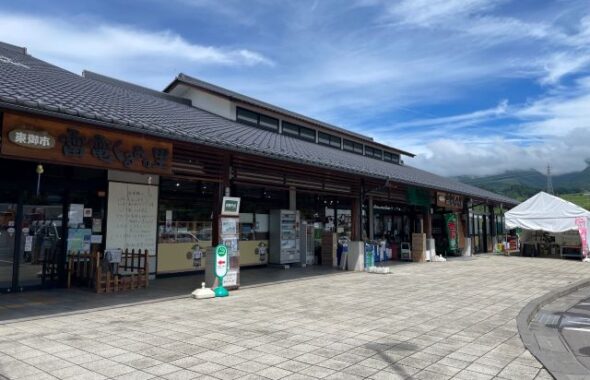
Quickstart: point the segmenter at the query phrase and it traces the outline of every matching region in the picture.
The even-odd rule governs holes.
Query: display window
[[[158,212],[158,247],[157,270],[158,274],[187,272],[204,270],[207,256],[211,252],[212,238],[212,206],[215,186],[218,184],[202,182],[179,181],[167,179],[162,179],[160,185],[160,194]]]
[[[236,185],[232,191],[232,195],[240,197],[241,201],[239,221],[239,236],[240,266],[248,266],[263,265],[268,263],[268,256],[270,228],[270,210],[288,208],[288,198],[289,194],[288,190],[273,189],[271,188],[240,185]]]

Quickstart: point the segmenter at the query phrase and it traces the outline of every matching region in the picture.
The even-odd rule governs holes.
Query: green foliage
[[[559,194],[560,197],[590,211],[590,191],[585,193],[563,194]]]
[[[535,170],[523,170],[519,171],[509,171],[503,174],[481,177],[470,177],[464,176],[457,178],[463,182],[472,185],[522,201],[541,191],[546,190],[546,176]],[[552,178],[555,194],[564,197],[570,197],[569,200],[586,208],[590,208],[590,196],[585,196],[582,194],[590,192],[590,166],[582,171],[556,175]]]

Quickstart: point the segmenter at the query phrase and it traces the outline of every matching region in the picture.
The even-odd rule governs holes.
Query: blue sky
[[[23,0],[0,2],[0,40],[29,48],[31,54],[77,73],[86,69],[161,90],[181,72],[372,137],[379,141],[418,154],[405,162],[444,175],[493,174],[509,170],[535,168],[542,171],[549,163],[557,173],[584,169],[590,153],[590,0],[545,1],[537,0],[308,0],[247,0],[41,1]]]

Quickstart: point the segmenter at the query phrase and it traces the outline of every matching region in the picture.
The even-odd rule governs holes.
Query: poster
[[[448,242],[448,247],[450,252],[456,252],[458,248],[457,220],[457,216],[453,212],[448,214],[444,214],[446,228],[447,232]]]
[[[88,252],[90,251],[91,238],[92,234],[90,229],[76,229],[70,228],[68,232],[67,250],[77,252],[77,251]]]
[[[95,233],[102,233],[102,219],[98,218],[93,218],[92,221],[92,232]]]
[[[83,216],[84,218],[88,218],[92,217],[92,208],[84,208],[83,211]]]
[[[231,256],[233,253],[238,251],[238,240],[237,236],[232,236],[230,237],[223,237],[223,243],[228,249],[230,253]]]
[[[223,286],[236,286],[237,284],[237,275],[238,271],[236,270],[229,270],[226,275],[223,279]]]
[[[24,252],[31,252],[32,250],[33,240],[33,236],[31,235],[27,235],[25,239]]]
[[[582,247],[582,254],[584,258],[588,257],[588,232],[587,219],[584,217],[577,217],[575,220],[576,225],[577,225]]]
[[[228,234],[237,234],[237,220],[234,218],[221,218],[221,234],[225,235]]]
[[[165,215],[165,231],[167,232],[171,232],[172,228],[173,214],[172,210],[166,210]]]
[[[70,225],[74,225],[83,224],[84,210],[84,205],[82,204],[70,204],[69,213],[69,223]]]
[[[102,242],[102,235],[93,235],[95,234],[91,235],[91,244],[101,244]]]

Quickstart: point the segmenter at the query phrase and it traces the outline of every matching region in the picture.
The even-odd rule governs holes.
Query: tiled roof
[[[224,118],[159,94],[154,94],[148,89],[139,90],[137,86],[111,79],[105,80],[97,75],[80,76],[35,58],[16,49],[0,44],[0,107],[44,114],[83,121],[98,123],[105,126],[206,145],[325,168],[422,187],[457,193],[472,197],[511,205],[517,202],[509,198],[405,165],[397,165],[248,126]]]
[[[315,125],[359,139],[365,143],[396,152],[408,156],[412,157],[416,156],[412,153],[405,151],[376,142],[373,138],[332,125],[268,103],[259,100],[218,86],[190,76],[180,73],[173,82],[168,85],[164,90],[166,92],[171,91],[174,86],[179,83],[200,88],[221,95],[230,99],[248,104],[296,119]]]

